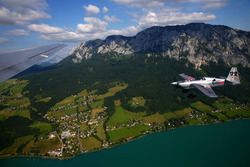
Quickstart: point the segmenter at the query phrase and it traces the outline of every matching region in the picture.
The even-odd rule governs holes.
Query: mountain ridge
[[[208,62],[213,62],[218,63],[219,59],[229,66],[241,64],[245,67],[250,67],[250,32],[231,28],[223,25],[213,25],[202,23],[191,23],[186,25],[166,26],[154,26],[137,33],[135,36],[129,37],[121,35],[112,35],[103,40],[100,39],[88,41],[79,45],[73,53],[73,62],[78,63],[93,56],[93,55],[100,54],[114,53],[120,55],[132,55],[136,53],[145,53],[149,55],[158,54],[179,60],[182,59],[186,59],[198,69],[202,65],[210,64]]]

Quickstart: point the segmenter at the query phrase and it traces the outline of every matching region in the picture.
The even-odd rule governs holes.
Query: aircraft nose
[[[170,84],[174,85],[178,85],[178,82],[173,82]]]

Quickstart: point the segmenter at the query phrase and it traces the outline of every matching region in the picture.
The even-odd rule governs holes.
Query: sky
[[[110,35],[119,35],[132,36],[144,29],[153,26],[181,25],[193,22],[202,22],[212,24],[217,24],[224,25],[243,30],[250,31],[250,0],[0,0],[0,51],[8,51],[17,49],[34,47],[54,43],[65,43],[71,45],[75,43],[83,42],[94,39],[103,39]]]

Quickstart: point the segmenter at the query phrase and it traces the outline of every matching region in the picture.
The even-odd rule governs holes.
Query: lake
[[[71,166],[81,166],[98,167],[103,166],[116,167],[139,166],[155,166],[159,167],[164,166],[176,166],[180,167],[183,166],[212,167],[219,166],[217,167],[225,166],[229,167],[234,166],[241,167],[250,166],[250,120],[238,120],[225,123],[202,126],[185,127],[165,132],[161,132],[145,136],[131,142],[117,146],[112,148],[90,153],[79,155],[74,158],[67,160],[56,160],[36,158],[12,158],[0,160],[1,167],[22,166],[29,167],[33,166],[40,167],[51,166],[55,167],[58,166],[62,167]]]

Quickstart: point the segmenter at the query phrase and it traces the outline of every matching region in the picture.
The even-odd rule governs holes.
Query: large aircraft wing
[[[209,97],[214,98],[218,97],[210,86],[204,86],[197,84],[191,84],[191,86],[193,86],[199,90],[204,94]]]
[[[26,49],[10,52],[0,53],[0,82],[4,81],[12,77],[30,67],[36,64],[40,63],[67,45],[61,44],[50,44],[52,45],[48,45],[34,48]]]
[[[190,81],[195,80],[195,78],[187,75],[183,73],[178,75],[181,77],[185,80],[189,80]]]

